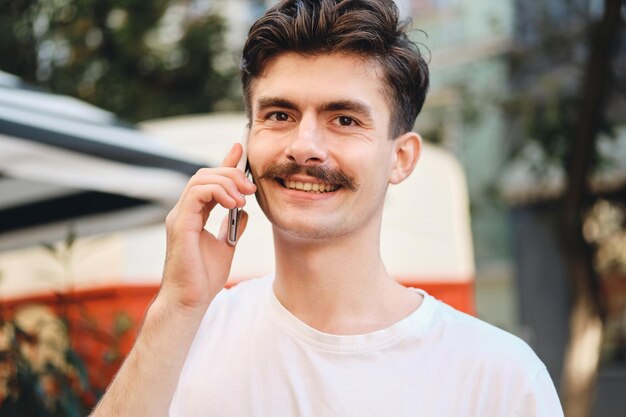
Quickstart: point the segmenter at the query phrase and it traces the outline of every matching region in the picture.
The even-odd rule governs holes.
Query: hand
[[[177,203],[166,218],[167,248],[163,280],[158,297],[165,297],[177,307],[206,309],[217,293],[224,287],[229,275],[235,248],[227,243],[228,216],[224,217],[217,237],[204,228],[211,211],[218,204],[228,209],[245,206],[245,200],[242,194],[248,195],[256,192],[256,186],[247,178],[243,172],[235,167],[242,154],[242,146],[235,143],[219,168],[202,168],[191,178]],[[247,214],[242,210],[238,234],[242,234],[247,223]]]

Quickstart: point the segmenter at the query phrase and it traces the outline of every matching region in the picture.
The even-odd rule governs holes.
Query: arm
[[[91,415],[95,417],[115,416],[150,417],[166,416],[185,360],[196,332],[209,305],[227,281],[235,248],[227,244],[227,225],[224,220],[217,237],[203,229],[211,210],[218,204],[226,208],[242,207],[246,202],[241,194],[253,194],[256,188],[241,171],[234,168],[242,153],[241,145],[235,145],[225,159],[222,167],[201,170],[191,178],[175,207],[168,215],[166,220],[167,240],[167,251],[162,283],[159,293],[148,310],[141,330],[133,348],[100,402]],[[245,227],[247,218],[242,211],[240,235]]]

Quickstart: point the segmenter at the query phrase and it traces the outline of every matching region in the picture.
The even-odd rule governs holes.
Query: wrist
[[[199,314],[203,315],[211,304],[216,295],[220,292],[222,288],[210,288],[202,286],[197,286],[188,289],[186,284],[171,283],[171,281],[164,279],[160,289],[153,303],[160,309],[164,309],[176,314],[187,315],[193,316]]]
[[[203,318],[214,296],[208,300],[203,302],[193,303],[184,302],[165,291],[160,291],[148,309],[146,319],[151,318],[160,321],[169,317],[175,320],[178,318],[186,320],[201,319]]]

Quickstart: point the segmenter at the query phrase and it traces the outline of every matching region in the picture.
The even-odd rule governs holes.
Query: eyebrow
[[[360,101],[356,100],[340,100],[338,101],[333,101],[322,105],[319,110],[323,112],[336,111],[347,111],[356,113],[367,118],[372,118],[371,114],[372,114],[370,106]]]
[[[340,111],[348,111],[353,112],[370,119],[372,118],[372,112],[370,106],[358,100],[338,100],[322,104],[317,110],[321,112]],[[262,111],[266,109],[274,107],[297,110],[298,106],[294,103],[286,99],[278,97],[261,97],[257,102],[257,111]]]
[[[295,110],[297,110],[297,106],[292,102],[288,100],[278,97],[261,97],[257,102],[257,111],[262,111],[266,109],[274,107],[285,108]]]

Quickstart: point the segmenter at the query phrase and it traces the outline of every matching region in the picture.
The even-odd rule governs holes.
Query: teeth
[[[316,192],[320,193],[333,191],[337,189],[338,187],[334,185],[330,184],[308,183],[298,182],[289,180],[285,180],[284,183],[287,188],[291,189],[295,189],[310,192]]]

